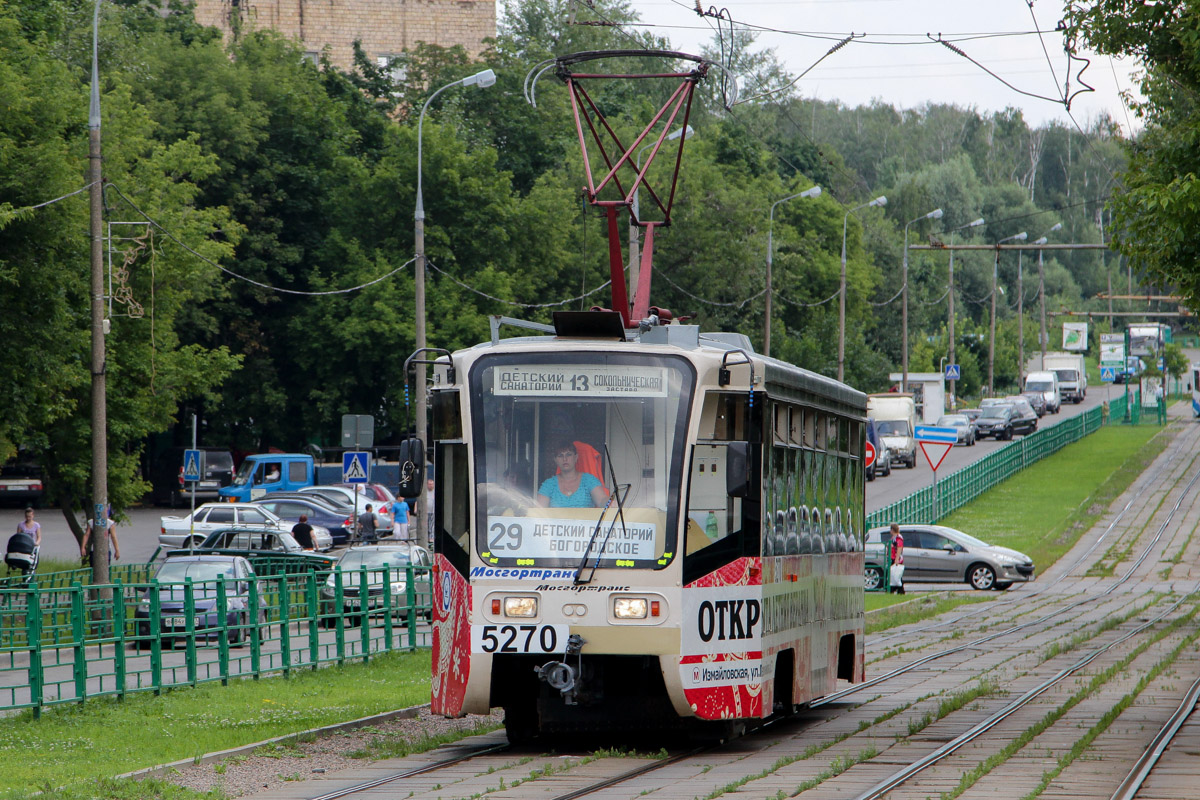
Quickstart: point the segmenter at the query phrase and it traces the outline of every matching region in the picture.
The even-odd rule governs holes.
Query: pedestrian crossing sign
[[[369,463],[368,458],[369,454],[365,451],[345,451],[343,455],[343,483],[356,484],[365,484],[369,482]]]
[[[198,449],[187,449],[184,451],[183,472],[183,480],[186,482],[195,482],[200,480],[202,468],[202,452]]]

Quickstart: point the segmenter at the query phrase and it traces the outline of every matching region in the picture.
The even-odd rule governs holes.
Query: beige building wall
[[[327,48],[330,61],[339,68],[350,68],[353,62],[353,42],[358,39],[371,60],[397,55],[421,42],[443,46],[461,45],[473,56],[483,51],[483,39],[496,36],[495,0],[195,0],[195,16],[199,23],[223,29],[227,37],[232,33],[234,21],[240,17],[243,28],[270,28],[299,41],[309,53],[320,53]]]

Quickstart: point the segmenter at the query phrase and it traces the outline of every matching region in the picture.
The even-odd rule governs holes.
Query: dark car
[[[1032,433],[1037,430],[1038,420],[1038,415],[1027,399],[1021,396],[1005,397],[1004,402],[1012,406],[1014,410],[1013,426],[1014,432],[1023,435]]]
[[[873,463],[866,468],[865,474],[868,481],[873,481],[877,474],[886,477],[891,473],[890,456],[886,447],[878,436],[874,419],[868,418],[866,431],[868,440],[875,449],[876,457]]]
[[[240,556],[209,554],[201,555],[182,553],[169,554],[153,577],[159,587],[143,590],[134,614],[139,648],[148,646],[152,636],[151,621],[152,593],[158,592],[161,646],[172,647],[178,638],[185,638],[189,620],[186,609],[186,580],[192,580],[193,612],[190,619],[197,640],[206,639],[216,641],[224,627],[228,643],[239,647],[249,639],[251,622],[249,608],[250,582],[256,574],[248,560]],[[222,622],[222,611],[218,610],[218,580],[225,577],[225,597],[224,626]],[[265,611],[260,611],[257,625],[265,621]]]
[[[159,453],[150,466],[147,478],[152,485],[151,500],[155,505],[169,505],[172,509],[187,503],[191,496],[191,485],[183,481],[185,447],[171,447]],[[217,447],[201,447],[202,459],[201,479],[197,482],[195,495],[198,500],[206,501],[219,499],[219,488],[231,484],[234,472],[232,455],[228,449]]]
[[[998,440],[1010,440],[1014,433],[1014,421],[1015,411],[1011,405],[993,405],[982,409],[980,415],[975,421],[976,434],[978,438],[992,437]]]
[[[326,626],[335,621],[337,612],[337,581],[340,573],[342,585],[342,613],[383,610],[386,602],[399,618],[407,618],[408,592],[408,566],[412,564],[415,599],[418,607],[430,603],[432,558],[428,550],[418,545],[371,545],[350,548],[343,553],[321,588],[322,614]],[[387,580],[389,600],[384,599],[384,569],[386,565],[390,574]],[[366,570],[367,599],[365,604],[362,597],[363,569]],[[430,612],[424,609],[421,614],[428,617]]]
[[[340,512],[314,496],[294,495],[285,497],[273,494],[253,502],[254,505],[262,506],[284,520],[294,525],[302,514],[306,516],[309,524],[321,526],[328,529],[334,546],[344,544],[349,540],[353,524],[350,511]]]
[[[260,575],[285,574],[301,574],[311,571],[323,571],[332,567],[336,560],[335,556],[305,551],[292,535],[285,531],[229,528],[215,531],[206,538],[203,543],[192,551],[196,553],[212,553],[246,558]]]

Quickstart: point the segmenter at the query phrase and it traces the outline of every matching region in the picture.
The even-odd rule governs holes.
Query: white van
[[[890,451],[890,462],[894,464],[914,468],[916,463],[916,447],[915,432],[916,408],[913,396],[907,393],[878,393],[868,395],[867,404],[868,416],[874,418],[877,434]]]
[[[1045,409],[1047,413],[1058,413],[1061,408],[1061,394],[1056,372],[1051,371],[1030,372],[1025,378],[1024,392],[1036,392],[1041,393],[1045,401]]]

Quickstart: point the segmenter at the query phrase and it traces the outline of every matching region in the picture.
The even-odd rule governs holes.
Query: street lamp
[[[887,197],[881,195],[873,200],[848,210],[844,217],[840,277],[839,300],[838,377],[839,382],[844,379],[845,323],[847,271],[847,244],[846,246],[848,218],[851,213],[866,207],[875,206],[881,207],[887,205]]]
[[[416,347],[418,351],[426,346],[424,212],[422,184],[422,138],[424,118],[430,104],[443,91],[456,86],[477,86],[482,89],[494,85],[496,80],[494,70],[488,69],[447,84],[436,90],[426,101],[419,116],[418,129],[417,185],[414,219],[415,257],[414,290]],[[415,433],[423,448],[427,447],[426,436],[426,395],[425,386],[426,372],[425,365],[418,363],[416,377],[416,422]],[[426,519],[425,497],[427,492],[421,491],[417,497],[416,508],[417,520],[422,521]]]
[[[954,300],[954,276],[953,263],[954,259],[953,238],[955,232],[968,228],[980,227],[986,223],[982,217],[966,224],[950,230],[950,254],[948,278],[949,287],[948,296],[948,363],[955,364],[955,323]],[[951,411],[956,410],[956,402],[955,381],[951,380],[950,399]]]
[[[902,371],[901,392],[907,392],[908,362],[908,229],[911,224],[928,219],[940,219],[943,215],[942,208],[938,208],[905,224],[904,231],[904,247],[902,263],[903,267],[902,298]]]
[[[770,342],[772,307],[772,293],[773,233],[773,216],[775,208],[782,203],[798,198],[816,198],[823,192],[820,186],[814,186],[804,191],[786,197],[772,204],[769,215],[768,246],[766,276],[764,332],[764,355],[770,356]]]
[[[1043,251],[1039,249],[1039,290],[1041,323],[1040,330],[1041,356],[1040,368],[1044,370],[1044,361],[1048,340],[1046,316],[1043,258]],[[1062,223],[1060,222],[1052,226],[1047,233],[1058,231],[1062,229]],[[1045,244],[1048,240],[1048,235],[1040,238],[1036,243]],[[1111,290],[1110,292],[1110,310],[1111,308]]]
[[[639,194],[640,182],[634,185],[632,204],[632,210],[629,226],[629,243],[630,263],[629,270],[630,274],[629,281],[632,290],[631,294],[633,301],[630,307],[636,307],[636,290],[640,270],[639,249],[639,228],[636,222],[639,215]],[[668,135],[664,141],[676,140],[682,137],[686,139],[692,137],[694,133],[692,126],[688,125],[674,131]],[[635,160],[637,172],[641,172],[640,161],[642,153],[653,146],[658,142],[652,142],[639,149]]]
[[[1023,241],[1027,239],[1027,232],[1021,232],[1012,236],[1000,239],[996,245],[992,279],[991,302],[990,337],[989,350],[988,385],[989,396],[994,396],[994,368],[995,346],[996,314],[996,301],[999,253],[1000,249],[999,245],[1008,241],[1018,240]]]

